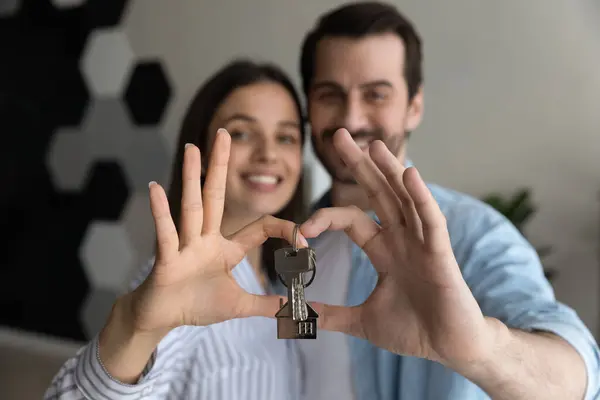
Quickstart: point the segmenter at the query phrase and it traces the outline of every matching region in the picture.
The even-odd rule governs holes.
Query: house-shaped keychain
[[[317,335],[317,323],[318,315],[314,309],[307,303],[306,305],[308,313],[307,315],[307,319],[303,321],[293,319],[292,308],[289,301],[283,304],[283,299],[280,299],[280,310],[274,315],[277,319],[277,335],[278,339],[316,339]]]
[[[277,319],[277,338],[282,339],[317,339],[317,325],[318,313],[304,300],[304,288],[310,285],[315,276],[316,268],[316,256],[312,248],[281,248],[274,252],[275,269],[281,281],[287,289],[287,302],[283,305],[283,299],[280,299],[280,310],[274,315]],[[312,278],[305,285],[303,281],[303,275],[311,270],[313,274]],[[294,310],[293,306],[296,301],[298,309]],[[296,282],[297,286],[293,287],[293,282]]]

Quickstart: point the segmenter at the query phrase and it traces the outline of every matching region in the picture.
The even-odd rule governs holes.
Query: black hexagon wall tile
[[[51,0],[52,4],[57,8],[63,10],[81,6],[83,4],[87,1],[85,0]]]
[[[90,25],[96,27],[105,27],[118,25],[124,17],[129,1],[127,0],[87,0],[84,6],[86,16]]]
[[[28,22],[18,23],[12,19],[8,21],[0,20],[0,49],[2,49],[2,60],[0,64],[0,91],[12,99],[16,99],[26,105],[33,118],[41,119],[54,126],[79,124],[87,106],[89,95],[78,68],[77,54],[72,54],[66,45],[68,30],[54,29],[26,29]]]
[[[5,325],[47,334],[81,340],[83,336],[79,321],[79,309],[88,289],[88,283],[77,255],[77,250],[84,231],[79,225],[83,215],[76,202],[61,204],[63,199],[38,194],[34,199],[22,198],[24,211],[18,217],[18,225],[9,224],[20,229],[12,229],[13,243],[6,247],[3,256],[2,281],[12,283],[4,286],[0,296],[3,311],[0,315],[0,321]],[[12,215],[20,210],[10,210]]]
[[[126,204],[130,192],[126,178],[121,165],[116,161],[96,161],[92,166],[87,184],[83,193],[83,199],[87,205],[90,219],[96,220],[115,221],[119,219]]]
[[[76,64],[70,62],[62,66],[62,74],[56,74],[57,84],[60,88],[58,93],[55,98],[55,104],[50,105],[49,110],[53,116],[53,122],[58,126],[72,126],[80,124],[89,103],[90,96],[82,75]]]
[[[139,125],[154,125],[159,124],[169,101],[171,94],[171,87],[164,69],[158,60],[141,62],[136,65],[130,79],[125,92],[125,100],[134,122]]]

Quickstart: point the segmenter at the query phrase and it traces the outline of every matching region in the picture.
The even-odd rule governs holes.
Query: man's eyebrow
[[[393,86],[391,82],[387,80],[383,79],[379,80],[377,80],[364,83],[359,86],[362,88],[372,88],[382,86],[393,88]]]
[[[312,90],[327,89],[331,89],[341,91],[345,91],[345,89],[339,84],[333,81],[320,81],[312,85]],[[369,81],[361,84],[358,86],[362,89],[369,88],[373,88],[381,86],[392,88],[393,86],[391,82],[387,80],[383,79],[378,79],[380,80]]]
[[[320,81],[313,84],[312,87],[313,90],[326,89],[333,89],[341,91],[345,90],[341,85],[333,81]]]

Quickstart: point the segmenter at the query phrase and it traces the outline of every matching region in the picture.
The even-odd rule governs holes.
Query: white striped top
[[[98,357],[98,336],[64,364],[53,380],[45,395],[44,400],[78,400],[82,399],[105,400],[150,399],[278,400],[285,399],[296,400],[300,397],[301,368],[299,354],[292,341],[277,339],[276,320],[272,318],[253,317],[233,320],[205,327],[184,326],[174,329],[160,343],[136,385],[124,384],[111,377],[102,366]],[[251,293],[265,294],[249,262],[243,260],[233,271],[233,276],[242,288]],[[147,267],[141,270],[140,275],[132,284],[132,289],[145,279],[153,263],[152,261]]]

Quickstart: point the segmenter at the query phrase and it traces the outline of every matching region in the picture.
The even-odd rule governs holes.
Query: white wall
[[[600,132],[600,7],[595,0],[509,0],[490,2],[471,0],[438,1],[428,0],[397,0],[396,4],[415,21],[425,41],[426,113],[424,124],[413,136],[409,154],[427,179],[476,195],[498,190],[508,192],[521,185],[532,186],[541,210],[528,229],[533,243],[555,245],[556,253],[550,260],[560,268],[561,275],[555,285],[558,297],[576,308],[587,324],[596,331],[599,311],[599,264],[596,255],[599,242]],[[277,62],[297,78],[299,47],[304,34],[322,11],[344,2],[331,0],[205,0],[177,0],[134,0],[123,26],[137,55],[163,58],[175,85],[176,99],[171,105],[164,130],[173,143],[184,108],[197,86],[228,59],[243,54]],[[319,195],[329,183],[321,168],[313,171],[315,196]]]

